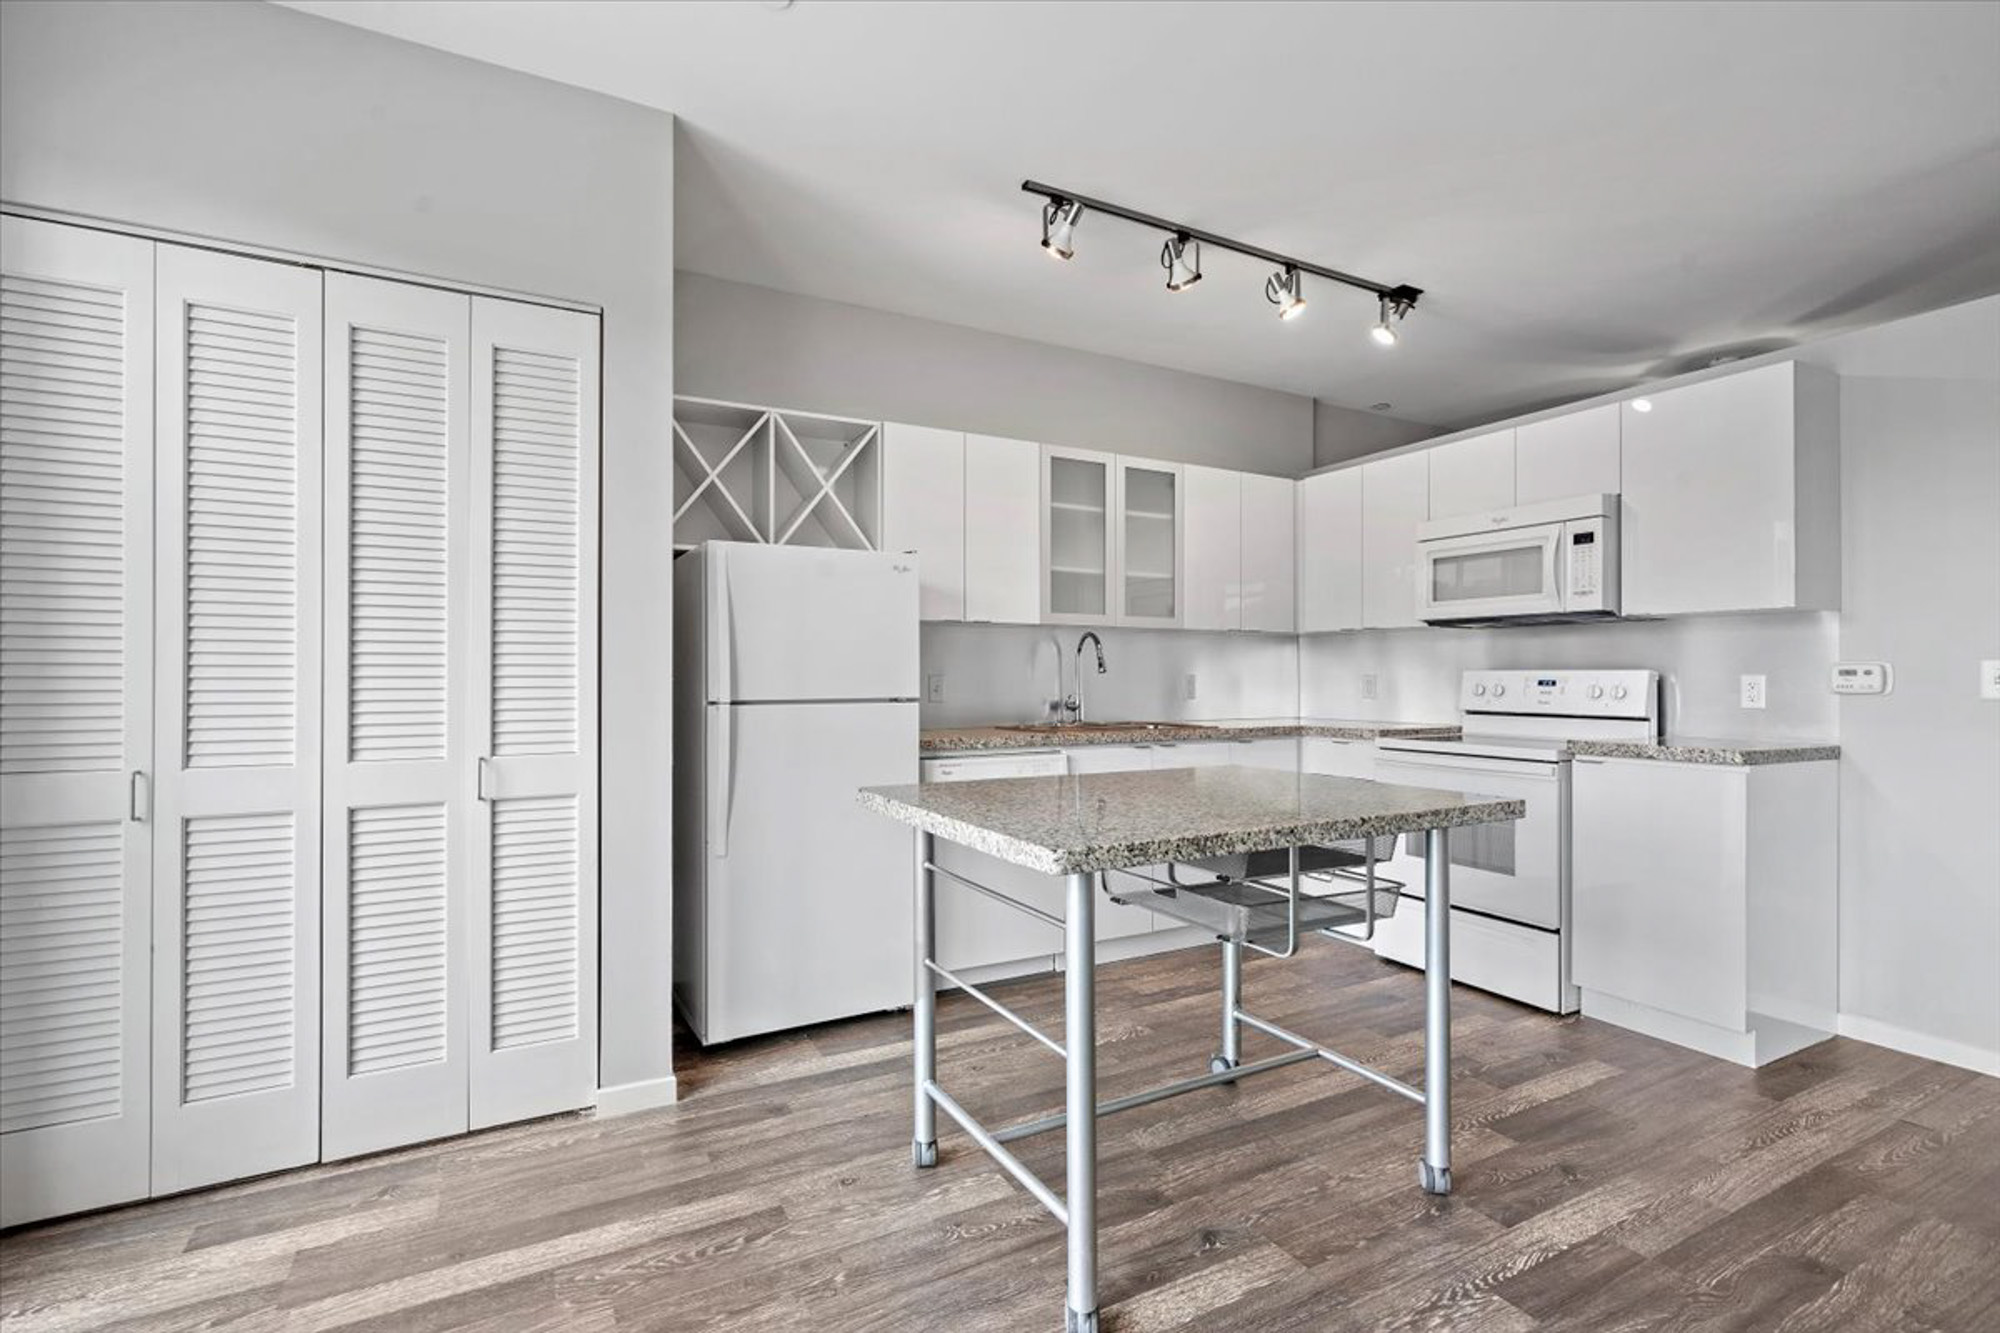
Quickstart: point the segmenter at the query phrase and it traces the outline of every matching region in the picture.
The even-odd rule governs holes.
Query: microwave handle
[[[1570,570],[1565,558],[1568,546],[1566,539],[1568,524],[1558,524],[1549,544],[1549,579],[1548,586],[1559,610],[1568,610],[1570,601],[1569,574]]]

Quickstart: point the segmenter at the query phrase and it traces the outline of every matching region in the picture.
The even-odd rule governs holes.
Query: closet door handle
[[[145,771],[134,770],[130,776],[129,805],[129,817],[131,822],[138,823],[146,822],[151,817],[150,783]]]
[[[494,798],[491,776],[491,758],[482,756],[477,762],[477,799],[484,802],[491,802]]]

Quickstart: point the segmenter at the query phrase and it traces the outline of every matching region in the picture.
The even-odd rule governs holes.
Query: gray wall
[[[1101,629],[1107,671],[1097,675],[1094,656],[1085,649],[1081,691],[1087,716],[1100,720],[1173,720],[1295,716],[1298,694],[1297,643],[1291,636],[1136,629]],[[1056,662],[1060,659],[1066,689],[1075,689],[1075,650],[1082,628],[935,623],[922,627],[921,647],[924,672],[945,674],[945,700],[920,705],[920,725],[928,727],[1043,720],[1045,702],[1055,697]],[[1184,698],[1184,676],[1197,676],[1197,699]]]
[[[0,6],[0,194],[5,200],[460,281],[594,302],[604,308],[603,715],[602,812],[603,1013],[600,1082],[608,1087],[670,1077],[669,883],[670,715],[662,664],[669,659],[669,422],[672,388],[672,117],[655,111],[268,5],[228,3],[10,3]]]
[[[1312,466],[1321,467],[1407,444],[1438,434],[1437,428],[1379,413],[1356,410],[1317,400],[1314,405]]]
[[[1855,1035],[1893,1040],[1908,1033],[1982,1053],[1986,1070],[2000,1075],[2000,704],[1976,697],[1977,662],[2000,657],[2000,298],[1992,298],[1828,341],[1809,349],[1806,357],[1841,373],[1844,593],[1839,650],[1848,659],[1889,661],[1896,676],[1889,696],[1838,700],[1842,766],[1840,971],[1843,1015],[1859,1021]]]
[[[1314,403],[1309,398],[963,327],[688,273],[680,274],[675,315],[676,390],[686,395],[930,426],[1296,477],[1313,465]]]

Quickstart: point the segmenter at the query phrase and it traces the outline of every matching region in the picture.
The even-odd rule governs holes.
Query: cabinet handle
[[[494,799],[490,781],[491,761],[489,757],[480,757],[477,762],[477,800],[489,802]]]
[[[131,822],[138,823],[146,822],[150,817],[150,784],[145,772],[135,770],[130,775],[129,814]]]

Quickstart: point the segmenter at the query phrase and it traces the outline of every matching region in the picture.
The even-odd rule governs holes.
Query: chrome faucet
[[[1096,631],[1086,631],[1078,640],[1073,656],[1076,692],[1066,697],[1063,702],[1065,715],[1074,714],[1067,719],[1080,724],[1086,720],[1082,697],[1082,681],[1081,656],[1086,642],[1095,648],[1097,674],[1106,674],[1107,668],[1103,645]]]

